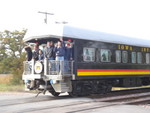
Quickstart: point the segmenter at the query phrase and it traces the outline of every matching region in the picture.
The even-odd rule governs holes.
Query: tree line
[[[23,39],[27,31],[28,30],[24,29],[20,31],[17,30],[13,31],[6,30],[2,32],[0,32],[0,74],[13,74],[13,83],[17,83],[16,84],[20,82],[23,71],[23,62],[25,59],[25,53],[22,51],[25,45],[25,42],[24,44]]]

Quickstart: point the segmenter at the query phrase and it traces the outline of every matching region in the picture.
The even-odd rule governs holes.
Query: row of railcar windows
[[[85,47],[84,49],[83,47],[83,61],[92,62],[96,61],[96,58],[95,60],[96,56],[95,57],[96,53],[96,48],[89,48]],[[115,59],[116,63],[130,63],[127,61],[129,61],[128,59],[129,57],[128,58],[129,55],[127,51],[116,50],[115,53]],[[100,57],[100,61],[103,62],[111,62],[112,54],[111,50],[107,49],[100,49],[99,55]],[[131,62],[129,62],[135,64],[136,63],[141,64],[142,62],[142,53],[140,52],[131,52]],[[147,61],[144,63],[149,64],[150,64],[150,53],[146,53],[145,58],[146,56],[145,60],[146,59],[145,61]]]

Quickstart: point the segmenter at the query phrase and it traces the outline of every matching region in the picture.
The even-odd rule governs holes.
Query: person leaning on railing
[[[55,71],[55,67],[53,59],[54,60],[55,60],[54,53],[54,45],[52,41],[48,41],[47,44],[47,45],[44,50],[44,59],[46,59],[50,62],[47,63],[50,63],[50,67],[48,68],[49,72],[49,74],[53,71]]]
[[[31,48],[32,47],[27,46],[26,45],[25,50],[27,54],[27,61],[31,61],[33,56],[33,54]],[[31,83],[34,83],[34,81],[28,80],[24,80],[24,81],[26,88],[31,89],[33,89],[33,86],[32,88]],[[31,71],[32,69],[32,65],[30,63],[26,63],[28,64],[27,67],[28,65],[27,70],[24,71]]]
[[[27,61],[31,61],[32,59],[32,52],[31,47],[27,46],[26,45],[25,50],[27,54]]]
[[[64,42],[62,38],[60,38],[60,41],[57,42],[57,44],[55,45],[54,52],[56,56],[56,59],[55,60],[56,60],[56,69],[58,74],[59,73],[60,74],[60,72],[63,72],[64,69],[63,62],[64,61],[64,56],[65,56],[65,45]],[[62,73],[61,74],[62,74]]]
[[[65,51],[65,45],[63,39],[64,38],[60,38],[60,42],[59,40],[55,46],[54,51],[54,52],[56,56],[56,61],[64,61]]]
[[[68,40],[65,47],[65,56],[64,69],[65,74],[70,74],[71,72],[71,60],[73,60],[73,50],[72,46],[73,46],[71,42],[71,40]]]

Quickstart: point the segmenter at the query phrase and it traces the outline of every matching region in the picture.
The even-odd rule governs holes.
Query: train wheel
[[[68,92],[69,96],[73,97],[77,97],[80,96],[72,92]]]
[[[54,91],[53,91],[51,92],[50,92],[53,96],[58,97],[60,93],[58,93]]]
[[[78,85],[80,86],[78,86],[75,88],[74,89],[72,92],[68,92],[71,97],[76,97],[89,96],[91,94],[87,92],[89,91],[85,90],[84,91],[84,87],[86,89],[88,88]],[[83,87],[83,88],[82,89],[82,87]]]
[[[53,96],[58,97],[60,93],[56,92],[53,88],[50,90],[49,91]]]

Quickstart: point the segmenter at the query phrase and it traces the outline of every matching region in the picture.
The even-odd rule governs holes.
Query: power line
[[[58,22],[60,21],[55,21],[55,24],[68,24],[68,22],[66,21]]]

